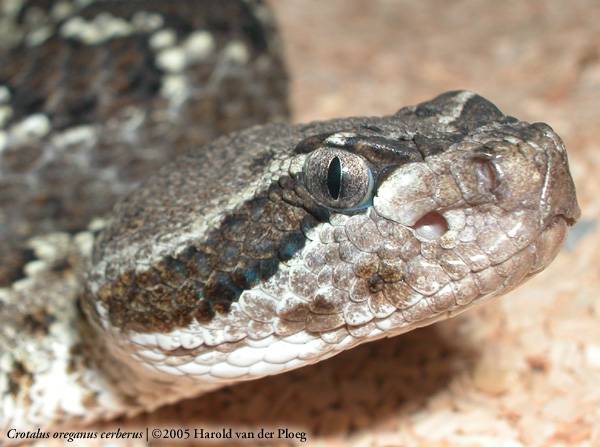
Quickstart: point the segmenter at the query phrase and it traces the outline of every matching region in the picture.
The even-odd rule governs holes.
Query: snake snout
[[[554,225],[557,219],[562,219],[566,222],[567,226],[572,226],[578,221],[581,216],[581,210],[577,202],[575,186],[570,173],[566,153],[557,151],[549,151],[548,155],[547,170],[545,176],[541,199],[542,225],[544,228]]]

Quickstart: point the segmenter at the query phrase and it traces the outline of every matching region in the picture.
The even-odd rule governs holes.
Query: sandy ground
[[[550,268],[510,295],[458,318],[396,338],[368,344],[312,367],[223,390],[128,422],[118,421],[99,428],[103,430],[188,427],[208,430],[241,429],[258,434],[261,429],[275,432],[274,440],[202,441],[193,445],[286,446],[527,447],[600,446],[600,226],[600,58],[600,2],[589,0],[560,1],[428,0],[272,0],[283,33],[290,73],[294,122],[350,115],[386,114],[452,89],[470,89],[493,101],[506,113],[528,121],[547,121],[563,138],[568,148],[583,215],[565,249]],[[153,446],[185,445],[171,441],[156,441]],[[288,437],[293,433],[306,433],[307,441]]]

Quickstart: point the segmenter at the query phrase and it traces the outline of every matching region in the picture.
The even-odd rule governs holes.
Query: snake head
[[[566,150],[561,140],[548,125],[541,123],[529,124],[504,115],[490,102],[470,92],[452,92],[414,107],[406,108],[376,124],[370,123],[357,130],[321,135],[307,139],[298,146],[297,152],[307,154],[301,175],[314,201],[331,213],[329,221],[340,235],[342,225],[347,240],[339,242],[342,266],[332,266],[334,274],[345,268],[355,274],[349,293],[348,305],[364,318],[348,317],[345,321],[370,321],[387,318],[404,320],[396,326],[399,331],[459,313],[487,298],[505,293],[545,268],[554,258],[565,241],[567,230],[581,216],[569,171]],[[327,298],[322,293],[320,299],[327,306]]]
[[[253,128],[223,138],[164,167],[118,206],[97,242],[84,307],[98,330],[108,332],[115,344],[108,350],[130,365],[132,377],[144,377],[135,386],[168,384],[169,393],[185,395],[310,364],[365,341],[398,334],[446,318],[507,292],[547,266],[558,253],[568,229],[580,216],[563,143],[548,125],[522,122],[502,114],[492,103],[470,92],[451,92],[385,117],[350,118],[292,126],[276,124]]]

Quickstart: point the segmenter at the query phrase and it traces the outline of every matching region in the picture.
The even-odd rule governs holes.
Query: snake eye
[[[372,197],[374,181],[370,167],[363,157],[348,151],[336,148],[322,147],[312,152],[307,159],[304,166],[304,173],[307,189],[318,203],[326,207],[341,210],[352,210],[361,208],[368,205]]]
[[[329,165],[327,177],[327,184],[328,190],[330,197],[334,200],[338,200],[341,188],[342,176],[341,163],[340,158],[336,156],[331,159]]]

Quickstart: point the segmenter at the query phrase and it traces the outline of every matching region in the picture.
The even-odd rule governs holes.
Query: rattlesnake
[[[10,428],[24,431],[139,412],[232,383],[282,372],[318,361],[361,343],[398,334],[454,315],[515,287],[550,264],[580,213],[563,143],[546,123],[529,124],[502,114],[492,103],[469,91],[450,92],[385,117],[350,118],[290,126],[277,122],[236,132],[204,145],[218,133],[286,117],[285,77],[268,11],[259,1],[185,1],[187,2],[75,2],[3,2],[6,46],[0,73],[0,99],[3,109],[0,236],[3,245],[0,383],[2,434]],[[126,195],[106,218],[100,219],[121,193]],[[162,166],[139,184],[146,171]],[[175,153],[182,153],[173,162],[164,164]]]

